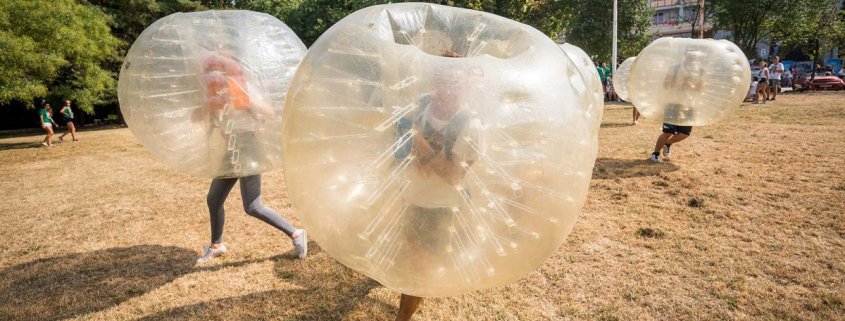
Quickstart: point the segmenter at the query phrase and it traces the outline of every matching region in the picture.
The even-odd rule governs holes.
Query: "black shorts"
[[[764,78],[760,77],[758,83],[761,84],[767,84],[767,78]]]
[[[665,123],[664,123],[662,129],[663,133],[677,134],[681,133],[679,134],[691,135],[692,127],[693,126],[679,126],[671,124]]]
[[[66,119],[66,127],[67,125],[68,124],[73,123],[74,119],[72,118],[68,119]]]

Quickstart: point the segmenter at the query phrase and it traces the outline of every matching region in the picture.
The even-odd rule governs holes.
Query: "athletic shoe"
[[[59,142],[62,143],[63,143],[63,137],[59,137]]]
[[[41,143],[41,144],[46,147],[49,147],[48,143],[44,142]]]
[[[670,145],[664,145],[663,149],[662,150],[662,154],[665,158],[669,158],[671,156]]]
[[[303,229],[298,229],[294,232],[299,234],[298,236],[292,240],[293,245],[297,253],[298,258],[303,259],[307,254],[308,249],[307,240],[307,231]]]
[[[207,262],[213,258],[220,255],[224,254],[227,250],[225,244],[221,244],[217,249],[212,248],[208,245],[203,245],[203,255],[196,260],[196,264],[202,264]]]
[[[662,162],[657,154],[653,153],[652,153],[649,159],[650,161],[659,163]]]

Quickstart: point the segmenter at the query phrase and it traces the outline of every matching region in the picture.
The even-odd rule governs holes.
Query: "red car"
[[[845,90],[845,81],[835,76],[817,73],[815,77],[812,81],[810,75],[808,74],[801,77],[794,82],[793,87],[796,90],[804,90],[809,89],[814,91],[817,90]]]

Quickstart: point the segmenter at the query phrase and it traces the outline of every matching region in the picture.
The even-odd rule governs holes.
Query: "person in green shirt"
[[[52,111],[48,103],[44,103],[39,110],[39,121],[42,129],[46,132],[46,136],[41,144],[50,148],[52,145],[52,141],[51,139],[54,134],[52,127],[55,123],[52,118]]]
[[[598,65],[598,63],[596,68],[602,84],[604,86],[606,86],[607,74],[606,68],[606,64]]]
[[[607,98],[607,90],[608,80],[611,76],[611,70],[607,65],[607,63],[602,63],[601,66],[598,66],[598,63],[596,68],[600,78],[602,85],[603,89],[603,93]]]
[[[62,142],[64,137],[69,134],[72,136],[72,141],[80,141],[75,135],[76,131],[75,126],[73,121],[74,119],[74,115],[71,108],[71,104],[70,100],[65,100],[65,105],[60,111],[66,121],[67,130],[68,131],[59,136],[59,141]]]

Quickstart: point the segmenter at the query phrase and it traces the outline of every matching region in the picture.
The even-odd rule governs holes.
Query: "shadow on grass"
[[[4,130],[0,131],[0,139],[33,136],[39,136],[43,139],[45,134],[42,128],[35,128]],[[92,125],[78,126],[77,129],[77,133],[91,132],[105,130],[124,128],[128,126],[124,124],[109,124],[97,126]],[[55,135],[60,135],[66,132],[67,128],[64,126],[58,128],[54,128]]]
[[[42,145],[40,141],[36,142],[32,142],[10,143],[0,143],[0,151],[7,150],[25,149],[32,148],[44,148],[46,147]]]
[[[610,128],[629,127],[634,126],[632,123],[628,122],[624,123],[603,123],[599,126],[602,128]]]
[[[301,260],[296,259],[289,255],[274,256],[274,271],[277,277],[293,285],[292,289],[266,291],[237,297],[224,298],[176,308],[145,317],[137,321],[180,320],[261,320],[271,319],[294,320],[340,320],[351,319],[384,320],[391,319],[396,312],[396,305],[387,304],[369,297],[369,292],[380,285],[376,282],[343,266],[325,254],[319,254],[320,250],[315,244],[311,243],[308,258]]]
[[[169,246],[147,245],[140,245],[131,247],[115,248],[37,260],[12,267],[0,271],[0,320],[58,320],[105,309],[164,285],[178,277],[191,271],[196,253],[187,249]]]
[[[605,179],[628,178],[650,176],[655,176],[665,172],[677,171],[678,167],[670,162],[655,163],[647,159],[622,159],[598,158],[593,169],[593,179]]]
[[[210,271],[250,264],[280,257],[254,259],[209,266],[196,267],[194,263],[198,254],[194,251],[178,247],[154,245],[140,245],[126,248],[115,248],[85,253],[79,253],[29,262],[0,271],[0,320],[58,320],[98,311],[114,306],[134,297],[142,295],[166,284],[186,274],[198,271]]]

